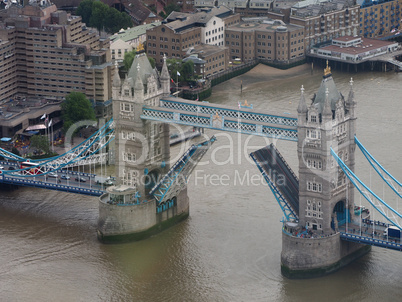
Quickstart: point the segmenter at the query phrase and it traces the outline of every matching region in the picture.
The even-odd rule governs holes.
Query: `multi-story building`
[[[198,74],[204,77],[209,77],[209,76],[225,70],[228,66],[229,60],[229,49],[226,47],[212,45],[202,44],[193,48],[189,53],[191,58],[195,56],[203,61],[203,69],[198,71]]]
[[[125,54],[135,49],[141,45],[145,45],[146,41],[146,33],[147,29],[155,27],[160,25],[160,22],[156,22],[154,23],[136,26],[132,28],[124,29],[121,30],[110,37],[111,43],[110,47],[111,51],[112,60],[116,60],[120,62],[123,61]]]
[[[230,59],[234,60],[239,59],[244,62],[256,59],[261,59],[274,62],[287,63],[299,60],[304,59],[304,28],[296,25],[286,25],[283,21],[277,20],[272,20],[265,18],[244,18],[242,23],[228,27],[225,32],[226,37],[226,45],[230,50]]]
[[[391,37],[399,34],[400,22],[402,15],[402,0],[386,0],[379,2],[365,1],[361,4],[359,17],[360,27],[359,35],[365,37],[374,38],[378,37],[382,38],[387,37]]]
[[[356,5],[347,0],[334,0],[330,2],[323,2],[319,4],[304,5],[307,1],[299,2],[297,5],[293,6],[289,20],[290,24],[295,24],[304,27],[305,35],[305,47],[306,51],[309,51],[313,45],[319,44],[331,40],[336,37],[348,35],[351,36],[355,36],[358,34],[359,26],[359,5]]]
[[[101,116],[111,115],[111,90],[112,66],[108,39],[104,40],[100,39],[96,31],[88,29],[81,23],[81,17],[72,16],[64,11],[58,11],[56,6],[47,1],[23,5],[12,5],[7,9],[0,12],[0,40],[1,50],[5,55],[2,59],[4,63],[0,69],[4,76],[0,89],[0,101],[17,94],[57,99],[62,99],[72,91],[84,92],[97,108],[97,113]]]
[[[156,60],[157,65],[161,66],[163,62],[163,56],[178,58],[183,58],[187,51],[192,48],[203,43],[218,46],[224,46],[224,41],[225,37],[224,33],[225,27],[229,24],[235,24],[240,21],[240,17],[232,14],[231,10],[223,6],[204,10],[192,14],[173,12],[160,26],[147,30],[147,54]]]

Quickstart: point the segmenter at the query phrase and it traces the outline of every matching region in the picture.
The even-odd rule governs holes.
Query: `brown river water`
[[[402,253],[374,247],[369,254],[337,272],[323,278],[303,280],[288,280],[281,275],[280,266],[282,213],[270,190],[261,179],[257,167],[250,161],[248,153],[268,143],[263,138],[206,130],[205,136],[216,135],[218,139],[189,179],[190,217],[186,221],[146,240],[126,244],[104,245],[96,240],[96,227],[98,212],[97,198],[37,189],[24,188],[11,192],[0,192],[0,301],[229,301],[402,301]],[[357,136],[370,152],[398,179],[402,179],[401,149],[402,113],[402,73],[388,72],[342,73],[334,71],[333,76],[339,91],[348,96],[350,76],[353,77],[358,119]],[[307,65],[287,72],[279,72],[267,66],[259,66],[250,72],[214,87],[210,102],[235,106],[245,100],[259,110],[284,114],[295,114],[300,94],[300,87],[304,84],[306,99],[318,90],[324,72],[317,68],[312,75]],[[362,154],[357,151],[356,173],[397,208],[395,196],[388,192],[375,176]],[[278,141],[276,146],[297,174],[296,142]],[[172,153],[180,153],[184,146],[173,146]],[[240,81],[244,88],[240,94]],[[356,194],[356,203],[361,201]]]

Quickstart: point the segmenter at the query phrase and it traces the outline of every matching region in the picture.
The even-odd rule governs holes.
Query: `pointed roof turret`
[[[354,99],[353,82],[353,78],[351,78],[350,83],[350,89],[346,103],[348,104],[346,105],[352,105],[354,103]]]
[[[143,82],[141,78],[140,70],[140,66],[141,65],[137,64],[137,73],[134,85],[134,93],[135,95],[137,91],[141,91],[141,93],[143,92],[144,88]]]
[[[121,80],[119,75],[119,71],[117,61],[115,64],[115,67],[113,79],[113,87],[121,87]]]
[[[297,108],[298,113],[306,113],[308,110],[305,99],[304,92],[305,89],[304,88],[302,84],[301,89],[301,97],[299,101],[298,110]]]
[[[166,62],[166,56],[164,53],[163,60],[163,66],[161,72],[161,80],[170,80],[170,76],[168,70]]]
[[[327,66],[324,70],[324,74],[323,79],[314,99],[313,104],[317,109],[319,113],[322,113],[325,103],[327,96],[327,90],[328,92],[328,97],[330,105],[330,110],[335,110],[337,101],[342,97],[337,89],[332,77],[331,69],[328,65],[328,60],[327,62]]]
[[[329,99],[329,92],[328,87],[326,91],[326,96],[324,106],[322,113],[322,115],[323,117],[332,118],[332,111]]]
[[[137,67],[139,64],[141,70],[140,75],[142,82],[142,83],[146,84],[148,79],[151,75],[154,75],[155,79],[159,79],[159,77],[157,73],[152,67],[145,53],[141,53],[141,54],[136,55],[131,66],[129,71],[128,72],[128,77],[135,79],[137,78],[138,69]]]

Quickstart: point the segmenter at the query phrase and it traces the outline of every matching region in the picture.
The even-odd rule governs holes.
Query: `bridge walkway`
[[[242,109],[244,106],[239,105],[237,109],[227,106],[186,100],[179,98],[170,97],[160,100],[158,107],[144,106],[141,118],[147,120],[186,125],[203,128],[207,128],[256,135],[288,140],[297,141],[297,118],[293,116],[282,116],[278,114],[267,114],[251,109]]]

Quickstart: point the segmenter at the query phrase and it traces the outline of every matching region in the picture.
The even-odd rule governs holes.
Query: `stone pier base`
[[[177,194],[177,205],[160,213],[156,213],[156,201],[154,200],[145,203],[129,205],[116,205],[105,202],[109,198],[106,196],[101,196],[99,203],[99,213],[97,235],[100,242],[107,243],[117,243],[141,240],[147,238],[164,230],[176,224],[185,219],[189,216],[189,201],[186,189]]]
[[[301,238],[295,237],[283,232],[282,237],[281,270],[283,275],[288,278],[311,278],[323,276],[336,271],[369,252],[371,250],[371,246],[341,240],[339,233],[327,237],[319,238]]]

